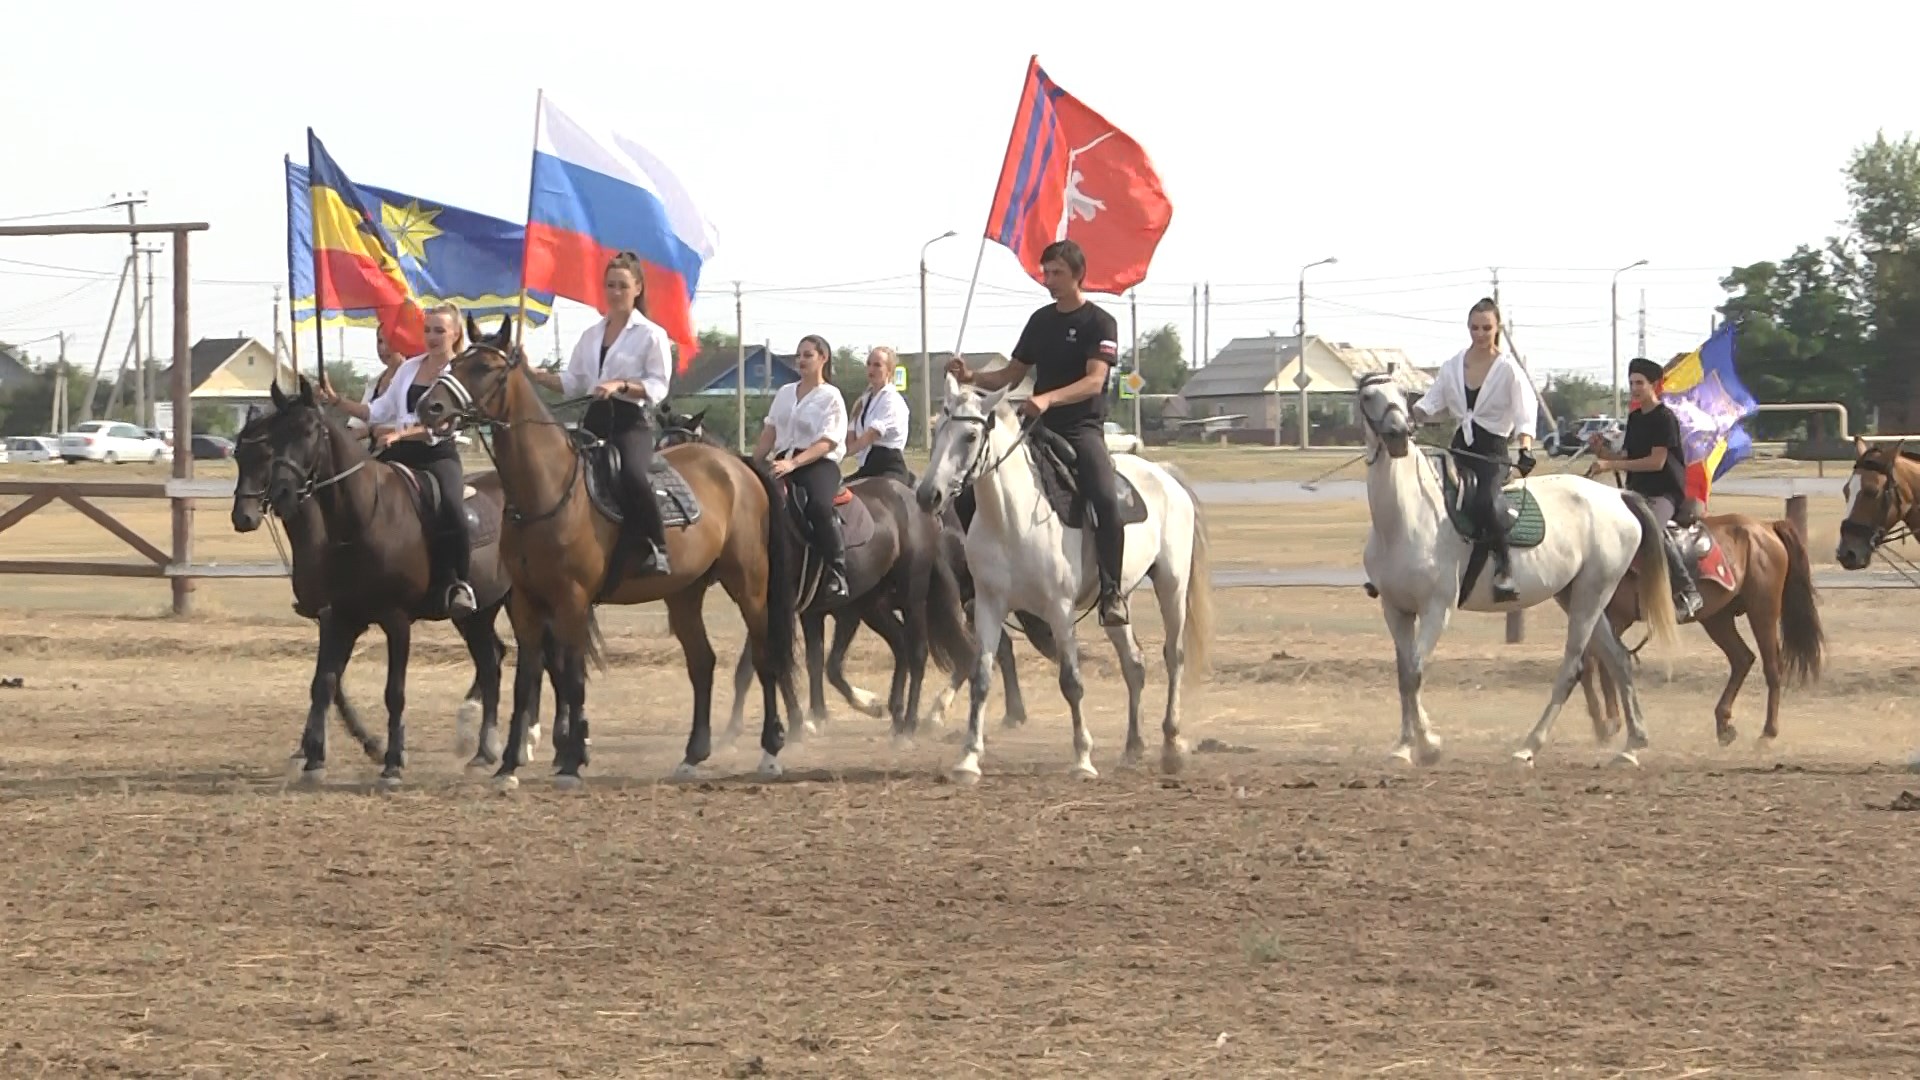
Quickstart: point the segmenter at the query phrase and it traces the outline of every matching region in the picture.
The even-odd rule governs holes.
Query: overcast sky
[[[1920,8],[1830,2],[1777,17],[1705,3],[1516,4],[1052,4],[987,0],[920,7],[874,3],[622,5],[550,1],[531,7],[406,8],[388,3],[203,5],[112,3],[41,5],[10,24],[0,142],[8,150],[0,219],[98,206],[120,191],[146,191],[142,220],[208,220],[193,248],[193,337],[241,332],[272,341],[272,286],[285,281],[283,154],[302,160],[310,124],[353,179],[523,221],[537,87],[609,116],[678,171],[721,234],[694,308],[701,324],[733,327],[732,281],[744,281],[747,337],[788,349],[806,332],[847,344],[919,348],[916,267],[921,243],[954,228],[930,253],[934,348],[950,349],[1029,53],[1066,89],[1134,136],[1154,159],[1175,209],[1139,300],[1142,328],[1170,321],[1191,338],[1193,284],[1212,282],[1211,342],[1292,328],[1299,266],[1332,254],[1340,260],[1309,275],[1309,331],[1438,363],[1466,343],[1465,315],[1497,267],[1517,342],[1534,366],[1609,374],[1608,278],[1616,266],[1651,260],[1621,278],[1621,356],[1632,356],[1644,289],[1650,354],[1666,357],[1704,338],[1725,270],[1828,236],[1847,211],[1841,167],[1857,143],[1913,126],[1911,72],[1875,59],[1874,41],[1914,41]],[[0,239],[0,339],[24,342],[68,330],[70,356],[90,363],[100,346],[125,240]],[[1005,351],[1043,294],[1003,248],[988,247],[964,345]],[[592,313],[564,305],[559,325],[569,347]],[[349,331],[348,355],[371,362],[371,333]],[[123,314],[108,365],[125,345]]]

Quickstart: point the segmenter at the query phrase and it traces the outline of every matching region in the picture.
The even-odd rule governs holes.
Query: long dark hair
[[[801,339],[800,345],[812,343],[824,358],[822,370],[822,376],[823,382],[831,382],[833,376],[832,367],[834,354],[832,349],[824,337],[816,334],[808,334]]]
[[[636,283],[634,310],[644,317],[648,317],[646,283],[641,262],[636,253],[623,250],[614,255],[609,261],[603,273],[603,279],[605,274],[617,269],[623,269],[629,271]]]
[[[1489,297],[1483,297],[1470,308],[1469,315],[1469,322],[1476,315],[1482,313],[1491,313],[1495,321],[1495,332],[1493,344],[1496,352],[1500,349],[1504,320],[1496,301]]]

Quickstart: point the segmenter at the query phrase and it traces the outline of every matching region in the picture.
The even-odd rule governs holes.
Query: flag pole
[[[967,322],[984,259],[984,255],[992,230],[992,209],[995,201],[990,200],[989,219],[984,229],[959,322],[954,353],[956,357],[963,355],[962,346]],[[1022,100],[1024,100],[1025,88],[1032,78],[1038,59],[1037,54],[1030,54],[1027,81],[1022,84]],[[1008,144],[1008,154],[1012,151],[1013,140],[1019,125],[1019,106],[1017,101],[1015,119],[1010,128]],[[999,192],[999,181],[996,181],[994,196],[996,200]],[[1007,155],[1003,155],[1003,171]]]
[[[533,175],[533,157],[537,155],[544,101],[544,88],[537,88],[533,148],[529,161],[529,193],[526,220],[528,227],[523,233],[522,270],[518,313],[515,324],[514,339],[516,351],[520,349],[527,316],[528,291],[527,282],[527,252],[530,244],[532,212],[535,194]]]
[[[316,336],[315,359],[320,386],[329,387],[324,358],[324,322],[321,304],[321,260],[316,234],[309,245],[312,257],[315,286],[315,330]],[[314,164],[313,159],[314,133],[309,125],[307,129],[308,143],[308,196],[311,204],[312,179]],[[317,234],[318,223],[316,216],[312,223],[312,230]]]

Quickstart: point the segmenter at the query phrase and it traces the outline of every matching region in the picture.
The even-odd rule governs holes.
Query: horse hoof
[[[784,768],[775,756],[764,751],[757,770],[758,775],[764,779],[776,779],[784,775]]]
[[[1535,754],[1533,750],[1523,748],[1514,752],[1511,756],[1515,763],[1530,769],[1535,765]]]
[[[383,774],[376,780],[376,785],[379,790],[386,792],[398,791],[402,785],[402,775],[396,774]]]
[[[1409,765],[1413,764],[1413,753],[1411,744],[1403,742],[1395,746],[1389,755],[1389,761]]]
[[[1621,766],[1638,768],[1640,764],[1638,753],[1633,750],[1622,750],[1611,761],[1616,766]]]
[[[915,749],[916,744],[914,736],[904,733],[897,733],[892,736],[891,743],[892,749],[896,752],[909,752]]]
[[[299,778],[300,782],[307,786],[319,786],[325,782],[325,768],[320,768],[303,770]]]
[[[855,688],[851,703],[856,709],[872,719],[879,719],[886,718],[888,711],[885,703],[869,692]]]
[[[1756,754],[1761,755],[1766,755],[1772,752],[1774,744],[1774,737],[1764,734],[1755,740],[1754,749]]]
[[[1175,775],[1183,772],[1186,761],[1187,749],[1184,744],[1184,740],[1178,740],[1163,746],[1161,758],[1161,767],[1163,772],[1169,775]]]
[[[1027,723],[1027,719],[1024,715],[1014,714],[1010,713],[1002,718],[1001,723],[1003,728],[1010,729],[1018,728],[1023,726]]]
[[[1414,758],[1415,762],[1421,767],[1430,767],[1437,764],[1441,759],[1443,755],[1441,740],[1433,737],[1430,741],[1418,746]]]
[[[1716,735],[1720,746],[1725,747],[1733,744],[1738,738],[1738,733],[1736,727],[1730,723],[1717,728]]]
[[[383,762],[385,757],[385,748],[379,741],[370,741],[362,744],[363,751],[370,760],[376,762]]]
[[[477,755],[466,763],[465,769],[470,772],[489,769],[498,765],[497,760],[489,760],[482,756]]]
[[[1138,766],[1144,757],[1145,751],[1144,743],[1136,745],[1130,744],[1123,750],[1122,761],[1123,766],[1130,767]]]
[[[517,776],[509,774],[505,776],[496,777],[493,784],[496,791],[503,794],[513,792],[518,789],[520,782]]]
[[[1090,762],[1078,762],[1071,768],[1071,776],[1077,780],[1087,781],[1098,780],[1099,774]]]
[[[684,761],[675,767],[670,774],[670,780],[677,782],[685,782],[699,779],[699,772],[695,766]]]
[[[954,783],[964,786],[973,786],[978,784],[981,779],[981,770],[977,764],[970,762],[963,762],[952,769],[950,775]]]
[[[584,781],[576,774],[561,774],[555,776],[553,780],[553,786],[556,791],[567,792],[578,792],[584,789]]]

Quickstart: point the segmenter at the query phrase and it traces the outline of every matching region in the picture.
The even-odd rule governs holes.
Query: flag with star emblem
[[[378,214],[401,271],[419,305],[450,302],[478,318],[509,316],[518,313],[525,226],[418,196],[366,184],[354,184],[362,204]],[[319,304],[314,269],[314,206],[309,169],[288,159],[285,163],[287,191],[288,251],[294,327],[304,330],[319,318],[322,326],[378,327],[378,307],[368,304],[340,305],[334,298]],[[541,325],[551,316],[553,293],[534,290],[529,293],[526,313],[531,324]]]
[[[378,205],[353,185],[309,127],[309,194],[312,218],[312,260],[316,301],[320,307],[373,309],[388,345],[410,356],[425,352],[423,311],[399,264],[394,240],[384,227]]]

